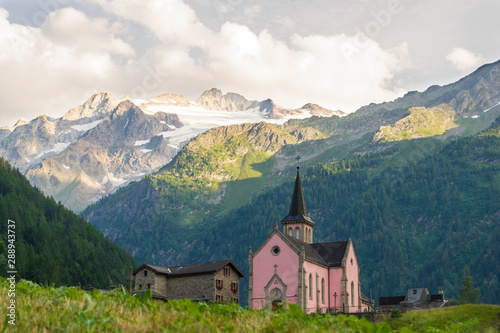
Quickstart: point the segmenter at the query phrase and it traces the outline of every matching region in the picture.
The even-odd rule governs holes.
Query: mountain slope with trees
[[[130,254],[108,239],[93,226],[51,198],[46,197],[36,188],[32,187],[24,176],[16,169],[12,168],[8,162],[0,158],[0,227],[0,271],[3,275],[7,270],[7,220],[15,221],[15,240],[16,262],[15,266],[19,277],[36,282],[60,285],[79,285],[86,286],[90,284],[95,287],[107,288],[112,284],[122,283],[126,286],[128,267],[137,265]]]
[[[422,283],[432,289],[442,285],[450,297],[458,295],[459,272],[468,264],[481,288],[498,289],[498,246],[498,199],[498,123],[490,126],[500,114],[500,62],[484,66],[458,82],[441,87],[433,86],[422,93],[412,92],[392,102],[369,105],[346,117],[314,118],[289,121],[283,126],[263,124],[216,128],[197,137],[184,147],[170,164],[139,182],[123,188],[85,210],[84,217],[133,254],[138,261],[160,265],[172,265],[230,258],[246,270],[247,245],[258,246],[271,230],[275,217],[282,218],[288,210],[296,157],[300,154],[307,205],[318,226],[314,241],[328,241],[352,238],[362,267],[363,291],[376,297],[405,293],[406,289]],[[417,136],[398,135],[398,140],[373,140],[375,134],[391,123]],[[444,110],[450,126],[434,131],[440,111]],[[494,294],[481,292],[484,301],[499,303]],[[421,108],[422,112],[411,116],[411,108]],[[429,114],[434,122],[425,124]]]
[[[361,268],[362,287],[365,293],[378,297],[404,293],[408,287],[424,286],[436,291],[442,285],[447,296],[457,298],[462,269],[468,264],[480,288],[483,302],[499,303],[500,286],[497,277],[500,272],[500,140],[495,134],[500,124],[498,120],[491,128],[474,136],[452,140],[448,143],[433,138],[405,141],[395,144],[379,143],[388,147],[379,152],[331,163],[319,164],[303,171],[303,185],[308,210],[315,223],[315,242],[353,239]],[[275,187],[240,208],[220,212],[207,210],[195,223],[188,225],[181,223],[183,215],[176,215],[157,206],[143,220],[139,219],[125,231],[122,220],[118,216],[111,224],[122,232],[116,240],[126,248],[134,246],[137,260],[164,265],[178,264],[230,258],[246,271],[248,246],[258,247],[273,228],[275,217],[282,218],[288,210],[293,186],[291,176],[284,186]],[[102,222],[110,223],[109,216],[99,219],[95,213],[93,221],[100,229],[111,230],[109,224],[104,229]],[[427,154],[412,154],[423,147],[427,147]],[[169,205],[167,200],[160,205]]]

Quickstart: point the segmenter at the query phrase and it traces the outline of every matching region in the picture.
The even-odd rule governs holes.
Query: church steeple
[[[312,229],[315,224],[307,213],[299,172],[300,167],[297,165],[297,174],[291,203],[288,215],[281,221],[283,228],[283,232],[290,236],[294,237],[309,243],[312,243]]]

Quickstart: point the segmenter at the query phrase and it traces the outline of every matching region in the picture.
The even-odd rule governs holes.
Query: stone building
[[[308,313],[315,313],[338,312],[351,313],[371,311],[375,303],[361,293],[361,284],[359,280],[359,267],[352,240],[322,243],[313,243],[313,229],[316,225],[307,214],[298,167],[297,175],[289,213],[281,222],[283,228],[280,232],[277,221],[274,230],[254,253],[249,248],[249,307],[253,309],[275,309],[280,307],[283,302],[294,303]]]
[[[244,276],[240,269],[230,260],[221,261],[170,267],[162,267],[144,264],[134,271],[136,290],[143,290],[152,289],[153,295],[157,294],[170,299],[191,299],[197,301],[232,302],[239,303],[239,279]]]

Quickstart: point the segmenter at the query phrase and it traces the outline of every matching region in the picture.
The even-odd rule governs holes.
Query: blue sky
[[[124,96],[149,97],[168,92],[180,94],[193,101],[205,90],[216,86],[226,92],[236,92],[255,100],[271,98],[280,106],[298,107],[310,102],[329,108],[351,112],[368,103],[392,100],[410,90],[423,90],[431,85],[451,83],[470,73],[482,64],[497,61],[500,57],[500,29],[497,24],[500,11],[500,2],[496,0],[457,1],[445,0],[278,0],[272,1],[250,0],[22,0],[0,0],[0,126],[12,126],[19,117],[28,120],[42,114],[57,117],[83,102],[94,93],[101,91],[111,92],[117,100]]]

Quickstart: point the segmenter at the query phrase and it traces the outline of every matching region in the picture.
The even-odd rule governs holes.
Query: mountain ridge
[[[282,122],[291,117],[307,117],[317,113],[327,117],[334,113],[320,107],[289,110],[278,106],[270,100],[262,102],[248,101],[241,95],[234,93],[223,94],[219,89],[214,88],[204,92],[199,99],[200,106],[185,100],[184,96],[168,93],[141,100],[125,97],[118,103],[111,94],[103,92],[93,95],[81,105],[68,111],[60,118],[55,119],[42,115],[29,122],[18,122],[14,128],[4,128],[0,130],[0,154],[6,158],[28,176],[31,182],[42,189],[46,194],[51,195],[73,210],[79,212],[89,204],[110,193],[130,182],[135,181],[167,164],[189,140],[209,129],[225,123],[233,124],[249,122],[254,123],[267,119],[272,122]],[[130,117],[123,117],[127,110],[134,110]],[[212,117],[213,121],[204,121],[203,117]],[[175,114],[176,116],[163,116],[166,114]],[[112,125],[113,121],[122,123]],[[214,111],[209,108],[222,111]]]

